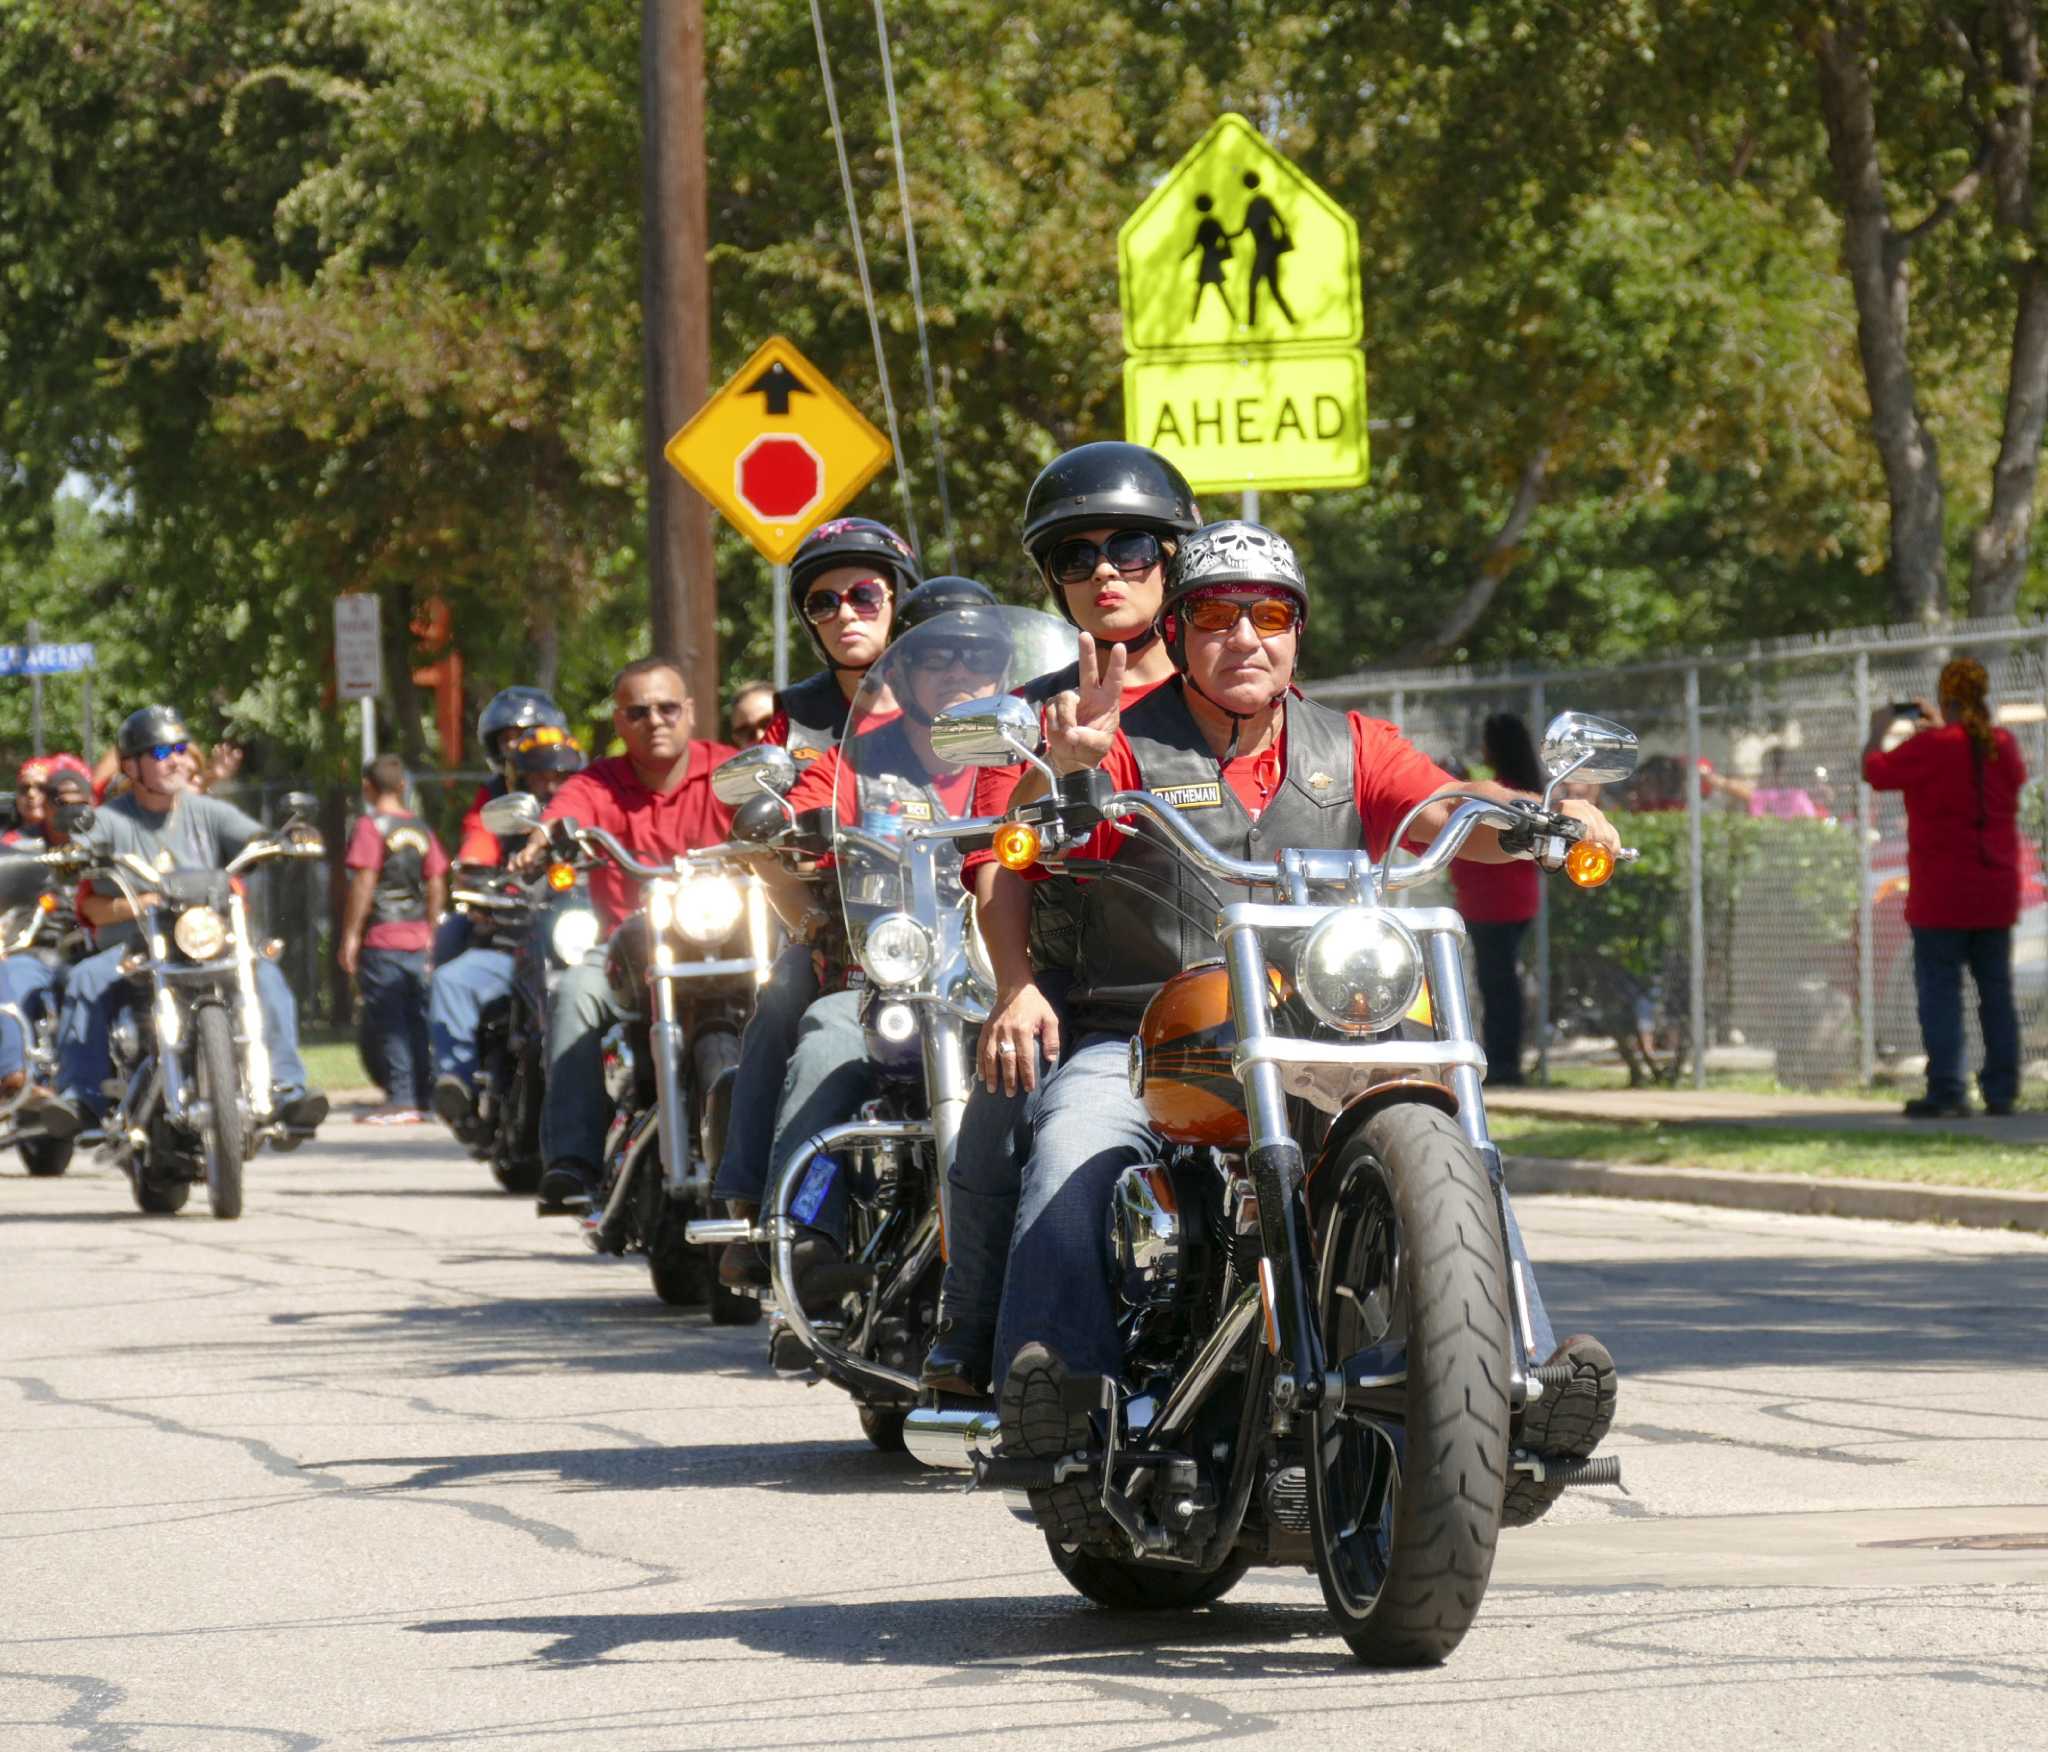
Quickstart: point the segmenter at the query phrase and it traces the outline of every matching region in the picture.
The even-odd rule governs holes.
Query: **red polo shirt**
[[[1864,756],[1863,776],[1876,790],[1903,792],[1907,821],[1908,889],[1904,918],[1909,926],[1944,929],[2001,929],[2016,924],[2020,902],[2021,878],[2017,810],[2028,772],[2014,737],[2006,729],[1994,728],[1995,758],[1975,761],[1966,728],[1958,723],[1919,730],[1889,752],[1875,750]]]
[[[593,762],[564,782],[543,814],[547,822],[571,815],[580,825],[601,828],[613,835],[635,858],[648,863],[666,862],[678,854],[726,840],[732,812],[711,793],[710,774],[715,767],[737,751],[726,744],[693,739],[688,745],[687,773],[675,788],[656,794],[641,784],[628,757],[612,755]],[[609,932],[637,907],[637,887],[607,860],[600,857],[590,871],[591,896]]]
[[[1533,860],[1521,859],[1499,864],[1483,863],[1462,857],[1452,862],[1449,871],[1458,910],[1469,923],[1496,923],[1527,922],[1535,917],[1541,906],[1541,870]]]

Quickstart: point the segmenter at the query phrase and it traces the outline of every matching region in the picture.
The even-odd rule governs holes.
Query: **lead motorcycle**
[[[1476,827],[1498,826],[1505,844],[1594,887],[1611,875],[1615,859],[1548,804],[1565,778],[1614,784],[1634,770],[1635,738],[1618,724],[1566,713],[1547,728],[1543,759],[1553,779],[1541,806],[1466,798],[1425,856],[1381,864],[1363,852],[1289,849],[1267,864],[1221,856],[1157,794],[1111,791],[1099,771],[1050,782],[1051,796],[1018,810],[998,853],[1016,869],[1049,860],[1106,820],[1158,837],[1218,894],[1212,922],[1222,959],[1183,970],[1152,998],[1130,1050],[1130,1078],[1158,1137],[1157,1158],[1125,1170],[1100,1218],[1120,1300],[1121,1374],[1069,1380],[1070,1408],[1099,1415],[1107,1452],[1046,1461],[1005,1455],[996,1413],[975,1407],[919,1407],[905,1421],[909,1450],[928,1465],[968,1469],[981,1485],[1023,1493],[1081,1479],[1092,1509],[1084,1542],[1046,1530],[1052,1561],[1080,1593],[1113,1606],[1193,1606],[1220,1597],[1254,1564],[1313,1568],[1340,1633],[1362,1661],[1391,1665],[1442,1661],[1461,1640],[1480,1608],[1514,1473],[1575,1485],[1620,1482],[1615,1460],[1546,1461],[1514,1445],[1522,1410],[1567,1380],[1537,1362],[1524,1282],[1509,1265],[1500,1157],[1488,1134],[1481,1077],[1485,1059],[1467,1006],[1461,916],[1451,908],[1394,908],[1389,896],[1439,875]],[[953,745],[985,759],[1035,759],[1036,717],[1009,701],[949,713]]]
[[[659,865],[641,862],[609,833],[564,817],[549,825],[559,864],[603,858],[640,885],[640,907],[615,929],[605,949],[606,982],[625,1021],[608,1031],[602,1047],[612,1116],[599,1169],[598,1203],[583,1219],[583,1239],[597,1253],[644,1253],[657,1296],[672,1306],[707,1304],[714,1324],[748,1324],[760,1318],[760,1303],[718,1284],[714,1256],[687,1236],[689,1225],[710,1210],[710,1183],[719,1153],[740,1035],[771,962],[769,913],[760,881],[731,848],[707,847]],[[523,792],[486,804],[483,825],[501,835],[530,832],[539,822],[539,805]]]
[[[883,734],[897,717],[891,678],[922,652],[973,640],[1007,649],[1007,669],[984,685],[1008,687],[1073,663],[1079,650],[1073,628],[1052,616],[1013,608],[977,608],[925,620],[896,641],[856,694],[842,741],[829,829],[832,866],[874,1093],[845,1121],[812,1135],[775,1166],[759,1226],[733,1221],[693,1225],[693,1235],[715,1242],[749,1238],[766,1244],[776,1309],[770,1337],[771,1360],[780,1371],[829,1382],[854,1398],[864,1434],[882,1451],[901,1451],[905,1421],[919,1397],[917,1372],[931,1340],[944,1261],[942,1198],[973,1076],[973,1045],[995,991],[960,874],[963,849],[987,840],[996,822],[972,818],[972,761],[954,761],[946,784],[921,783],[905,764],[903,741]],[[799,1295],[795,1245],[836,1182],[847,1200],[846,1265],[826,1268],[836,1294],[821,1311],[807,1313]],[[799,837],[816,824],[792,823]]]
[[[322,838],[306,819],[318,802],[308,794],[287,796],[288,819],[273,833],[253,841],[223,869],[159,869],[132,853],[109,854],[76,844],[46,856],[65,856],[75,872],[116,889],[133,906],[140,935],[120,964],[129,1000],[110,1032],[111,1064],[107,1115],[101,1129],[81,1131],[74,1143],[94,1143],[127,1174],[137,1208],[149,1214],[173,1214],[185,1207],[194,1184],[205,1184],[212,1216],[229,1221],[243,1212],[245,1164],[267,1144],[294,1147],[312,1135],[312,1128],[291,1125],[277,1110],[255,974],[257,956],[275,960],[285,947],[279,939],[257,942],[236,877],[268,860],[322,858]],[[90,810],[65,823],[75,842],[90,830]]]

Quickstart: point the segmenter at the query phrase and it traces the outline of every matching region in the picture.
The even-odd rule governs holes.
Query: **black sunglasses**
[[[980,644],[957,645],[934,643],[920,646],[911,656],[912,667],[919,672],[936,673],[958,667],[978,677],[998,675],[1008,666],[1008,652]]]
[[[1113,533],[1100,545],[1083,538],[1071,538],[1053,547],[1046,564],[1053,579],[1063,586],[1076,585],[1092,578],[1103,558],[1122,576],[1139,576],[1161,562],[1165,554],[1160,538],[1146,530],[1124,530]]]
[[[680,720],[685,708],[683,702],[668,700],[627,705],[620,708],[625,718],[630,722],[638,724],[657,717],[663,722],[672,723]]]
[[[833,617],[843,603],[851,605],[862,618],[874,618],[888,601],[886,586],[876,582],[868,581],[853,585],[843,592],[826,589],[817,590],[806,596],[803,606],[805,618],[815,624],[821,624]]]

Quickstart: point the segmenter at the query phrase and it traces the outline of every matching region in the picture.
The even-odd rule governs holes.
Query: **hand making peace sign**
[[[1055,696],[1046,709],[1045,724],[1048,763],[1062,776],[1098,766],[1107,754],[1120,724],[1120,704],[1127,664],[1126,649],[1120,644],[1112,645],[1107,662],[1098,665],[1095,640],[1085,631],[1079,635],[1078,689]]]

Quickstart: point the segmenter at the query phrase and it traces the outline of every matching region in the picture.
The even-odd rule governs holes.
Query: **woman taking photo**
[[[1912,934],[1918,1013],[1928,1062],[1926,1094],[1904,1105],[1908,1118],[1955,1118],[1968,1114],[1961,999],[1963,967],[1968,966],[1977,988],[1985,1058],[1979,1081],[1987,1113],[2010,1114],[2019,1091],[2020,1042],[2012,979],[2012,930],[2018,918],[2021,885],[2017,812],[2027,772],[2014,736],[1992,723],[1987,703],[1988,675],[1982,663],[1964,656],[1948,663],[1939,674],[1939,709],[1923,698],[1904,707],[1885,705],[1873,716],[1863,755],[1863,777],[1875,790],[1902,792],[1907,820],[1907,892],[1905,918]],[[1882,743],[1899,717],[1917,721],[1912,733],[1887,752]]]
[[[1541,870],[1527,859],[1484,865],[1462,858],[1452,864],[1450,873],[1458,909],[1465,919],[1473,951],[1482,1011],[1482,1038],[1487,1060],[1487,1083],[1497,1087],[1521,1085],[1523,1003],[1518,958],[1522,940],[1541,903]],[[1481,753],[1495,780],[1518,790],[1541,794],[1547,784],[1528,729],[1521,717],[1505,712],[1492,715],[1483,724]]]

